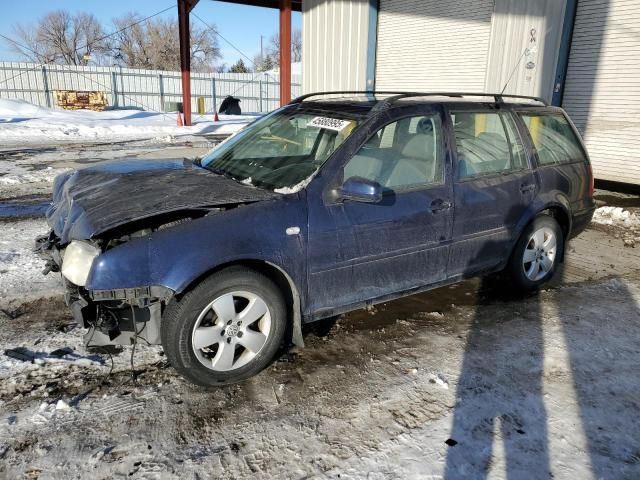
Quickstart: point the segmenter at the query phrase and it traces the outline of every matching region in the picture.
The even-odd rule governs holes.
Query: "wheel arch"
[[[220,264],[202,273],[176,292],[175,298],[179,300],[184,294],[192,289],[206,278],[220,271],[231,267],[240,266],[251,269],[262,274],[274,282],[284,296],[290,318],[289,327],[287,334],[287,338],[296,346],[304,347],[304,343],[302,335],[302,309],[300,291],[294,280],[283,268],[268,261],[255,259],[241,259]]]
[[[540,211],[536,216],[543,214],[549,215],[555,219],[561,227],[565,241],[569,236],[571,229],[571,217],[569,213],[564,206],[558,205],[552,205]]]
[[[563,241],[566,243],[571,230],[571,216],[566,206],[561,203],[557,203],[553,202],[531,210],[529,214],[520,225],[517,231],[517,235],[513,238],[510,255],[511,256],[518,243],[518,241],[525,230],[539,215],[548,215],[555,219],[561,227],[563,235]],[[560,262],[564,262],[565,251],[563,247]]]

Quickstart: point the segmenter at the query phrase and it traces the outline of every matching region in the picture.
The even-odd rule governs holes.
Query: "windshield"
[[[357,121],[336,116],[327,117],[308,112],[301,112],[295,107],[288,107],[274,112],[258,120],[214,149],[202,159],[201,165],[208,169],[246,183],[281,193],[292,193],[304,187],[314,173],[345,140],[357,125]]]

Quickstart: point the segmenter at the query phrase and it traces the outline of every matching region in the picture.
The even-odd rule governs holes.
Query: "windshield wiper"
[[[220,168],[216,168],[212,166],[208,165],[201,165],[202,167],[203,168],[217,175],[218,175],[233,179],[235,180],[228,172]]]

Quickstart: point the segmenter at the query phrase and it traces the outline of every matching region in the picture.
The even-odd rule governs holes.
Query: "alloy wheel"
[[[530,237],[526,245],[523,256],[522,262],[525,274],[528,279],[534,282],[538,281],[545,277],[552,269],[555,262],[557,251],[557,240],[555,232],[551,228],[543,227],[535,231]]]
[[[253,293],[245,291],[235,291],[221,295],[215,299],[202,310],[194,326],[192,337],[192,348],[199,361],[206,367],[215,371],[229,371],[237,369],[249,363],[263,348],[267,342],[271,329],[271,316],[266,302],[259,296]]]

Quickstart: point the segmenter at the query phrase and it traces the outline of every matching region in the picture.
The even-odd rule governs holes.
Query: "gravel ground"
[[[39,265],[31,260],[27,246],[34,231],[44,226],[41,220],[19,218],[0,222],[0,478],[81,479],[87,478],[188,479],[220,478],[463,479],[487,478],[640,479],[640,371],[637,367],[640,348],[640,250],[623,244],[624,225],[598,225],[571,242],[566,263],[558,279],[545,290],[525,298],[506,297],[499,289],[475,280],[344,315],[324,338],[307,331],[306,348],[287,351],[260,375],[243,384],[205,392],[184,382],[167,364],[160,348],[138,346],[133,359],[136,382],[131,377],[131,347],[107,355],[88,352],[81,345],[81,334],[57,292],[54,278],[36,286],[28,275],[36,276]],[[24,347],[35,356],[34,364],[1,355],[6,348]],[[54,352],[65,347],[73,353]],[[21,194],[29,194],[28,181]]]

